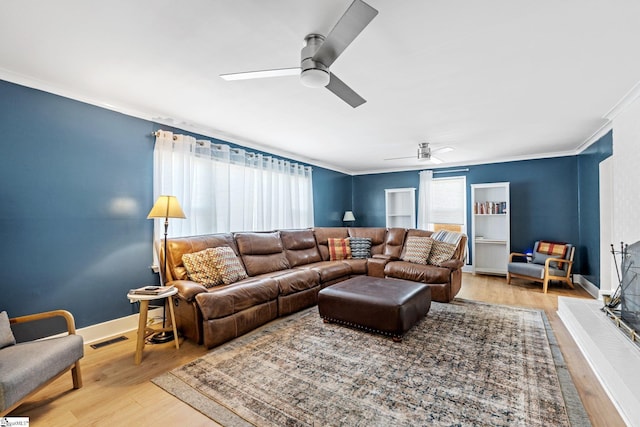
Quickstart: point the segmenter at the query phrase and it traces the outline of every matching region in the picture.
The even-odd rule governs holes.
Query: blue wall
[[[343,215],[346,210],[352,210],[352,177],[342,173],[313,166],[313,184],[314,218],[315,226],[322,227],[332,227],[345,225],[342,221]]]
[[[583,151],[578,157],[578,183],[579,234],[579,240],[580,244],[576,252],[579,264],[581,268],[580,272],[585,278],[599,287],[600,279],[600,223],[599,180],[599,163],[613,154],[613,135],[611,130],[596,142]]]
[[[58,96],[6,82],[0,80],[0,181],[2,185],[0,192],[0,245],[2,256],[0,310],[6,310],[13,316],[58,308],[68,309],[74,314],[78,328],[133,314],[136,310],[125,297],[128,289],[159,281],[149,268],[152,263],[152,221],[145,218],[154,201],[152,192],[153,142],[152,132],[160,128],[173,130],[167,127]],[[341,225],[342,212],[351,208],[351,176],[313,166],[316,225]],[[212,139],[205,136],[193,135],[202,139]]]
[[[468,172],[437,175],[441,177],[449,175],[466,176],[468,189],[467,204],[471,203],[470,184],[506,181],[510,182],[511,211],[511,243],[513,251],[522,251],[531,247],[535,240],[550,239],[557,241],[578,242],[578,219],[577,160],[576,156],[458,167],[454,169],[469,168]],[[385,226],[384,188],[409,187],[419,188],[419,171],[393,173],[364,175],[354,177],[354,209],[363,219],[362,226]],[[471,217],[467,218],[470,233]]]

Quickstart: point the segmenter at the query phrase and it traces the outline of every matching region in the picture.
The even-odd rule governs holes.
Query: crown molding
[[[608,111],[604,116],[602,117],[611,122],[620,114],[624,112],[640,95],[640,80]]]

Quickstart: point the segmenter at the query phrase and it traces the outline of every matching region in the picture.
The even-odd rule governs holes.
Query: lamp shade
[[[343,218],[343,221],[355,221],[355,219],[354,215],[352,211],[345,211]]]
[[[186,217],[176,197],[174,196],[161,195],[159,196],[147,217],[148,219],[157,218],[186,218]]]

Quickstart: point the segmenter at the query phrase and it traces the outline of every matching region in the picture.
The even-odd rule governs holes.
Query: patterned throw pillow
[[[213,248],[214,254],[213,256],[215,265],[218,272],[221,277],[224,284],[230,284],[246,278],[248,277],[247,273],[233,250],[227,246],[220,246],[222,247]]]
[[[453,256],[457,247],[457,245],[436,240],[433,240],[432,246],[427,263],[433,265],[440,266],[444,262],[450,260]]]
[[[405,253],[401,260],[418,264],[426,264],[432,249],[433,239],[426,237],[421,237],[411,236],[407,238],[405,245]]]
[[[329,256],[331,261],[335,260],[352,259],[351,251],[348,239],[336,238],[328,238],[328,242]]]
[[[350,237],[348,240],[352,258],[357,259],[366,259],[371,257],[371,248],[372,242],[371,238]]]
[[[6,311],[2,311],[0,314],[0,349],[6,347],[16,344],[16,341],[11,329],[9,320],[8,315]]]
[[[199,283],[208,288],[222,284],[223,281],[221,276],[216,268],[214,256],[215,252],[213,248],[206,248],[208,249],[193,253],[185,253],[182,257],[182,261],[187,271],[189,279],[195,282]]]

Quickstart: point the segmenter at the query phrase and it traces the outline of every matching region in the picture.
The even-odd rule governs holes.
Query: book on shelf
[[[488,201],[484,202],[476,202],[474,205],[474,214],[482,215],[491,214],[507,214],[507,206],[506,202],[495,202]]]
[[[173,289],[173,286],[144,286],[139,288],[130,290],[128,294],[139,295],[160,295],[165,293]]]

